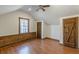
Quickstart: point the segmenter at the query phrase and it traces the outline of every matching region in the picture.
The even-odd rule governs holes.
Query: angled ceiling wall
[[[0,15],[6,14],[7,13],[12,12],[22,7],[22,5],[0,5]]]
[[[43,20],[47,23],[49,24],[58,25],[59,23],[59,19],[62,17],[68,16],[77,15],[79,14],[79,5],[50,5],[50,7],[46,8],[45,12],[44,13],[41,9],[38,11],[35,10],[38,8],[38,5],[24,5],[26,6],[20,5],[0,5],[0,15],[11,12],[16,10],[20,10],[30,14],[31,15],[33,15],[31,16],[37,20]],[[28,9],[31,8],[31,10]]]
[[[59,24],[59,20],[61,17],[65,17],[65,16],[72,16],[72,15],[76,15],[79,14],[79,6],[78,5],[52,5],[50,7],[46,8],[46,11],[44,12],[40,9],[39,11],[36,11],[37,7],[36,5],[34,6],[33,4],[32,6],[31,5],[29,6],[32,10],[30,12],[32,14],[33,18],[37,19],[37,20],[43,20],[46,21],[48,24],[58,25]],[[25,9],[23,8],[23,11],[27,11],[28,10],[28,8]],[[25,7],[27,7],[26,5]],[[31,6],[31,7],[30,6]],[[28,12],[29,12],[29,11]]]

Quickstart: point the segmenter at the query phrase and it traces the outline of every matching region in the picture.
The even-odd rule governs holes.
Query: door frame
[[[63,39],[63,19],[72,18],[74,17],[79,17],[79,15],[71,15],[73,16],[68,16],[62,17],[58,20],[60,20],[59,25],[60,23],[59,27],[60,25],[60,34],[59,43],[63,45],[64,44]],[[79,44],[77,46],[79,49]],[[79,22],[79,18],[78,18],[78,22]],[[79,25],[78,28],[79,30]],[[78,39],[79,41],[79,36]],[[79,33],[78,32],[78,34],[79,34]],[[77,42],[78,44],[78,41]],[[79,23],[78,23],[78,24],[79,24]]]

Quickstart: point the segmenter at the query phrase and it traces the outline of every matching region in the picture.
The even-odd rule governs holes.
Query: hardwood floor
[[[79,53],[79,49],[76,49],[64,46],[59,44],[59,42],[54,40],[48,39],[40,40],[42,39],[37,39],[33,40],[29,40],[22,42],[20,42],[13,44],[0,48],[0,54],[78,54]]]

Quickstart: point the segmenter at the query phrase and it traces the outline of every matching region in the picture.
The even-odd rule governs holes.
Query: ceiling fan
[[[37,10],[36,8],[36,11],[40,10],[40,9],[44,11],[46,10],[44,9],[51,6],[49,5],[40,5],[39,5]]]

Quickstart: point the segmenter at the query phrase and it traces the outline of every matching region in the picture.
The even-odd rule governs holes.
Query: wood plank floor
[[[48,39],[40,40],[42,39],[37,39],[33,40],[29,40],[22,42],[20,42],[13,44],[0,48],[0,54],[78,54],[79,53],[79,49],[76,49],[64,46],[59,44],[59,42],[54,40]]]

